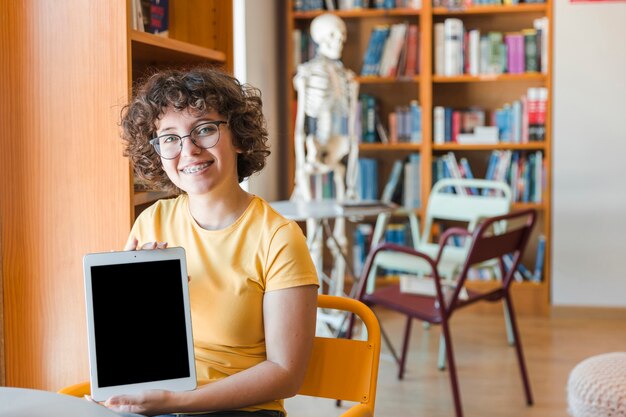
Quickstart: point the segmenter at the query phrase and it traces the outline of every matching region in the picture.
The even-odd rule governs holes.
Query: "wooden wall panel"
[[[4,300],[3,312],[7,385],[55,390],[88,377],[88,368],[82,275],[82,256],[88,252],[122,248],[131,222],[130,175],[127,159],[123,158],[117,125],[121,108],[128,95],[127,71],[126,1],[102,2],[39,0],[0,0],[0,46],[1,66],[0,123],[3,133],[0,137],[0,261]]]

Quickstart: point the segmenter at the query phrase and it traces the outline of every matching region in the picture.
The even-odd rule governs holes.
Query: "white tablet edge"
[[[185,252],[182,247],[174,247],[165,249],[95,253],[85,255],[83,259],[85,298],[87,318],[91,396],[95,401],[104,401],[113,395],[136,394],[146,390],[155,389],[174,391],[186,391],[195,389],[197,385],[190,308]],[[98,387],[97,382],[97,361],[95,351],[95,331],[93,327],[93,313],[91,277],[91,266],[158,261],[163,260],[180,260],[184,307],[186,318],[186,330],[189,370],[190,376],[184,378],[155,381],[107,387]]]

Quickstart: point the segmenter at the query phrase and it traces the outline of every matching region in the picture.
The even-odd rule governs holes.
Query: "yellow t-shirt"
[[[243,214],[231,225],[221,230],[206,230],[200,227],[190,214],[187,194],[174,199],[158,201],[140,214],[130,234],[138,239],[140,245],[150,241],[167,242],[169,247],[181,246],[185,249],[190,280],[189,287],[197,376],[199,381],[214,381],[252,367],[266,359],[266,353],[262,311],[264,292],[305,285],[318,285],[318,278],[307,248],[305,237],[297,224],[282,217],[267,202],[255,196]],[[249,410],[283,410],[282,401],[273,401],[244,409]]]

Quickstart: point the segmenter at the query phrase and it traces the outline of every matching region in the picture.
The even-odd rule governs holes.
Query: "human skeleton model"
[[[345,68],[339,59],[346,39],[346,26],[338,16],[324,13],[313,20],[310,27],[311,36],[318,46],[317,54],[313,59],[299,66],[294,79],[294,84],[298,97],[298,102],[295,126],[295,143],[296,165],[294,199],[305,201],[322,198],[321,175],[332,172],[335,186],[336,198],[338,202],[356,199],[356,184],[358,164],[358,142],[355,129],[357,106],[358,84],[352,71]],[[344,218],[336,218],[332,234],[327,243],[333,258],[333,268],[331,274],[332,292],[338,295],[343,295],[343,284],[346,266],[343,254],[346,249],[345,222]],[[307,222],[307,236],[311,253],[320,277],[323,277],[322,247],[323,225],[310,218]],[[316,181],[315,196],[311,188],[312,177]],[[314,120],[314,129],[309,128],[312,124],[307,122],[307,118]],[[347,165],[343,162],[347,158]]]

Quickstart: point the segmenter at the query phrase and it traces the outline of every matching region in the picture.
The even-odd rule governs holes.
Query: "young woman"
[[[168,245],[185,247],[187,257],[198,382],[208,382],[192,392],[147,391],[140,395],[111,397],[104,405],[116,411],[152,415],[175,413],[207,413],[211,416],[284,416],[282,400],[297,393],[304,376],[315,331],[317,276],[302,233],[297,224],[282,217],[260,198],[244,191],[238,183],[263,168],[269,152],[259,90],[243,85],[225,73],[209,68],[197,68],[189,71],[169,70],[152,75],[138,90],[134,99],[123,111],[122,126],[126,149],[138,176],[162,189],[170,189],[180,194],[177,198],[159,201],[140,214],[131,232],[126,250],[163,248]]]

